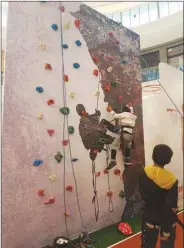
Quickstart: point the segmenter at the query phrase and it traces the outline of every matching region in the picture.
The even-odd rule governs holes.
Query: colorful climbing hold
[[[46,50],[46,48],[47,48],[45,43],[41,42],[39,42],[39,46],[42,51]]]
[[[70,111],[68,107],[62,107],[61,109],[60,107],[60,112],[65,115],[67,115],[71,112]]]
[[[55,103],[53,99],[49,99],[47,102],[48,105],[53,105]]]
[[[98,64],[99,60],[97,57],[93,56],[92,59],[95,64]]]
[[[104,174],[109,174],[109,171],[105,169],[104,172]]]
[[[51,136],[53,136],[55,132],[53,129],[49,129],[48,131],[47,129],[48,134]]]
[[[45,190],[43,189],[39,189],[37,192],[38,196],[45,196]]]
[[[87,113],[84,109],[82,112],[81,110],[81,116],[84,117],[88,114]]]
[[[67,193],[68,192],[72,192],[73,191],[73,187],[71,185],[67,185],[66,188]]]
[[[65,212],[64,215],[65,217],[69,217],[71,215],[67,212]]]
[[[37,114],[37,119],[42,120],[43,120],[43,114]]]
[[[76,70],[77,69],[81,66],[77,63],[74,63],[73,66]]]
[[[68,49],[68,45],[66,44],[64,44],[62,45],[63,49]]]
[[[63,157],[63,155],[59,152],[57,152],[57,154],[55,156],[56,161],[59,163],[60,163]]]
[[[44,89],[42,88],[44,87],[38,86],[37,85],[36,90],[38,93],[43,93]]]
[[[75,43],[77,46],[81,46],[82,44],[80,40],[76,40]]]
[[[116,81],[112,81],[111,84],[111,86],[115,88],[117,86],[117,82]]]
[[[121,172],[117,167],[114,171],[114,175],[120,175]]]
[[[125,198],[125,194],[123,190],[121,190],[119,194],[119,196],[122,200],[123,199]]]
[[[123,98],[120,94],[120,96],[118,96],[118,99],[119,103],[122,103]]]
[[[123,222],[118,225],[118,230],[123,234],[129,236],[127,235],[132,235],[133,233],[131,226],[127,223]]]
[[[37,167],[38,166],[42,164],[43,162],[43,160],[38,160],[40,159],[36,160],[33,162],[33,166]]]
[[[113,192],[112,191],[108,191],[107,193],[106,191],[106,195],[109,197],[112,197],[113,196]]]
[[[99,71],[97,70],[99,69],[94,69],[93,71],[93,75],[98,76]]]
[[[69,126],[68,128],[68,132],[69,134],[73,134],[75,131],[74,127],[73,126]]]
[[[111,31],[109,32],[108,33],[109,36],[113,36],[113,32]]]
[[[128,64],[128,62],[124,60],[123,61],[122,59],[121,64],[126,65],[124,64]]]
[[[52,175],[51,175],[48,177],[50,181],[55,182],[56,180],[56,175],[54,174]]]
[[[96,177],[100,177],[101,173],[102,172],[96,172],[95,175]]]
[[[52,66],[48,63],[45,64],[45,69],[48,70],[52,70]]]
[[[96,95],[97,97],[100,95],[100,91],[97,90],[95,93],[95,97]]]
[[[113,67],[111,66],[107,68],[107,71],[110,73],[113,69]]]
[[[75,93],[73,92],[72,92],[69,94],[70,98],[74,98],[75,97]]]
[[[104,91],[107,92],[111,91],[109,90],[111,89],[109,84],[106,84],[104,87]]]
[[[51,197],[53,198],[49,198],[43,203],[46,204],[54,204],[56,200],[55,201],[55,197]]]
[[[70,22],[69,22],[64,25],[64,29],[69,29],[70,26]]]
[[[74,22],[75,27],[78,28],[79,28],[80,24],[80,20],[78,19],[77,18]]]
[[[117,39],[115,42],[116,45],[119,45],[120,43]]]
[[[69,144],[69,140],[63,140],[62,142],[63,146],[67,146]]]
[[[73,157],[72,162],[77,162],[78,160],[78,158],[74,158]]]
[[[68,83],[69,79],[68,75],[64,75],[64,77],[63,78],[66,83],[67,81]]]
[[[65,7],[64,6],[60,6],[58,9],[62,12],[65,12]]]
[[[58,25],[56,24],[52,24],[51,27],[54,31],[57,31],[58,29]]]

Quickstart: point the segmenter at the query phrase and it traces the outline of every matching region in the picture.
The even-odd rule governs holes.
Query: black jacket
[[[169,233],[171,232],[173,224],[175,224],[177,220],[177,213],[174,213],[173,209],[177,209],[178,195],[178,182],[174,175],[169,171],[165,169],[155,166],[146,166],[141,172],[139,178],[139,190],[142,198],[145,203],[143,213],[143,219],[151,224],[158,225],[162,226],[164,232]]]

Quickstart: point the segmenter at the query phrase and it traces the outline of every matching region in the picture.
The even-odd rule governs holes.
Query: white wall
[[[183,37],[183,11],[181,11],[174,14],[164,18],[157,20],[153,22],[136,27],[132,29],[135,32],[140,35],[140,37],[141,49],[145,49],[160,45],[166,43],[179,39]]]
[[[183,185],[183,161],[182,142],[182,138],[181,117],[178,113],[174,112],[167,112],[166,108],[174,108],[171,102],[162,89],[157,93],[153,93],[143,92],[143,115],[144,129],[145,149],[145,153],[146,165],[152,164],[152,153],[154,146],[160,143],[164,143],[168,145],[173,149],[174,153],[173,159],[167,168],[174,172],[179,180],[179,185]],[[180,71],[164,63],[160,63],[159,67],[160,73],[160,81],[168,93],[181,112],[181,108],[183,101],[183,72]],[[144,83],[143,86],[150,84],[150,85],[157,82],[151,82],[147,83]]]

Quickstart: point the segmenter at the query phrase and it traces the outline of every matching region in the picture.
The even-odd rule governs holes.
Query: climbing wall
[[[144,152],[139,60],[139,36],[86,6],[79,3],[66,3],[62,6],[56,2],[18,2],[9,3],[7,42],[3,135],[3,146],[2,191],[3,203],[2,208],[3,224],[3,247],[22,248],[26,246],[36,248],[49,244],[56,235],[67,235],[65,221],[71,238],[85,229],[92,231],[113,223],[119,221],[125,202],[118,195],[123,186],[120,175],[112,170],[107,174],[103,172],[106,166],[106,152],[98,153],[95,162],[95,176],[100,210],[98,221],[96,223],[92,201],[94,191],[92,181],[92,164],[87,150],[84,146],[79,130],[80,117],[76,111],[76,105],[82,104],[89,115],[101,112],[101,117],[112,121],[112,116],[106,110],[108,104],[114,108],[131,103],[138,118],[136,125],[135,142],[136,146],[133,152],[133,166],[124,171],[124,184],[127,200],[134,198],[133,204],[139,201],[135,196],[137,192],[137,174],[144,163]],[[122,172],[124,168],[121,153],[119,151],[117,169]],[[139,212],[139,205],[131,214]],[[109,205],[109,200],[113,200],[113,205]]]

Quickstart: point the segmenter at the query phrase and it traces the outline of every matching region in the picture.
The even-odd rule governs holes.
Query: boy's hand
[[[109,104],[106,109],[109,113],[110,112],[112,111],[112,108]]]

